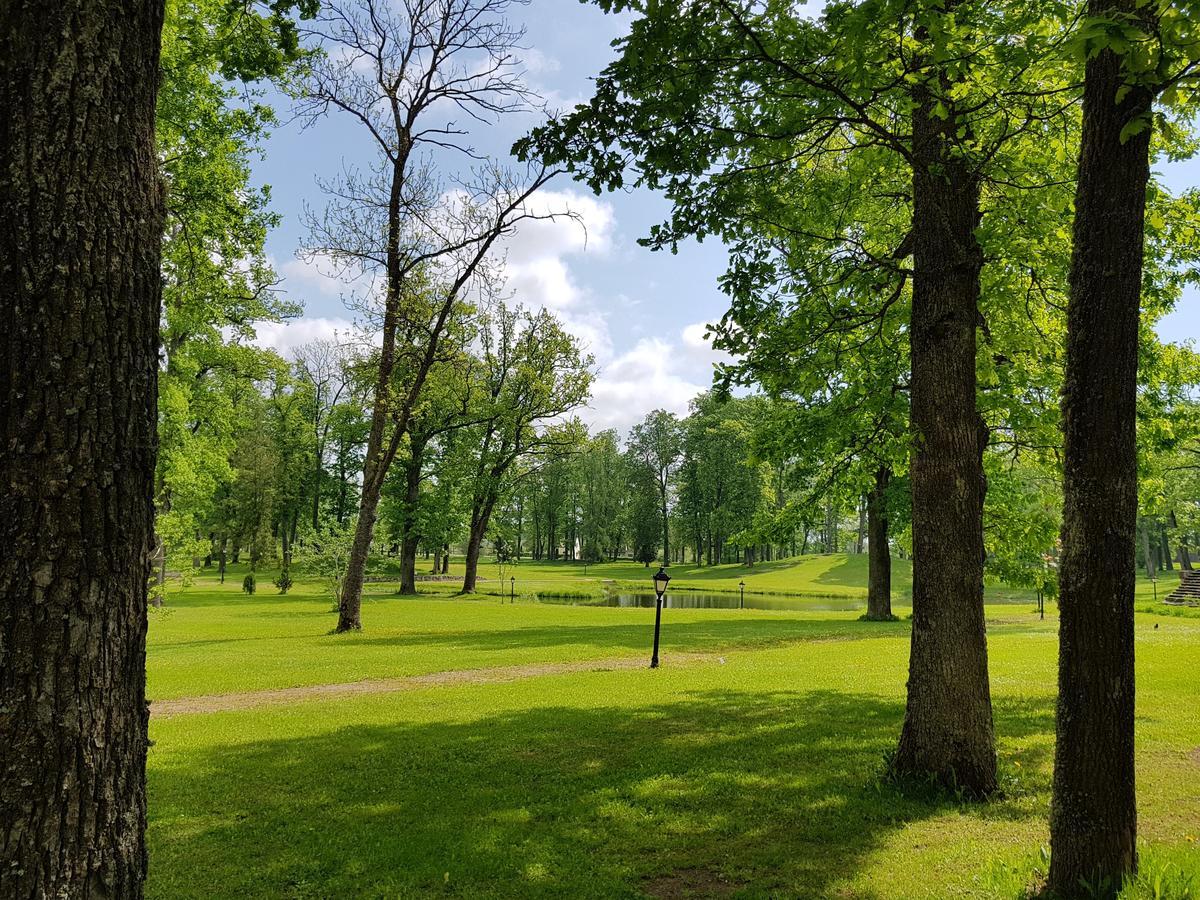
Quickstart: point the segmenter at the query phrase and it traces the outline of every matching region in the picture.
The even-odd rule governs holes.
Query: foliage
[[[244,593],[252,596],[256,590],[256,578],[254,572],[250,571],[244,578],[242,584],[242,589]]]

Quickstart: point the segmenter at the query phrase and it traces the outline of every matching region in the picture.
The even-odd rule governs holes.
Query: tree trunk
[[[864,545],[867,534],[867,502],[865,498],[860,498],[858,506],[859,515],[858,528],[856,536],[856,540],[855,553],[861,555],[864,551]]]
[[[974,234],[980,219],[978,178],[952,150],[957,125],[953,112],[943,119],[934,114],[935,100],[925,88],[917,87],[913,117],[913,199],[914,275],[911,320],[911,423],[916,436],[912,453],[913,619],[906,714],[895,761],[896,772],[919,777],[933,776],[941,783],[981,797],[994,791],[997,781],[983,604],[983,504],[986,487],[982,459],[987,433],[976,407],[976,329],[983,254]]]
[[[431,574],[437,575],[440,571],[441,563],[441,547],[439,546],[434,548],[433,555],[433,564]]]
[[[1134,601],[1137,498],[1136,387],[1145,200],[1149,169],[1150,126],[1121,140],[1127,124],[1149,114],[1152,98],[1148,89],[1125,82],[1120,56],[1107,49],[1087,61],[1070,285],[1066,366],[1063,394],[1064,460],[1064,510],[1060,572],[1060,636],[1056,750],[1050,828],[1051,840],[1050,889],[1064,896],[1080,896],[1082,883],[1094,886],[1088,896],[1115,896],[1125,875],[1136,867],[1136,811],[1134,757]],[[1091,0],[1089,15],[1139,15],[1137,0]]]
[[[894,618],[891,607],[891,566],[889,540],[889,525],[886,498],[886,493],[890,482],[891,472],[888,467],[881,467],[876,471],[874,488],[867,495],[866,508],[868,537],[867,544],[869,575],[866,619],[888,621]]]
[[[219,569],[220,583],[223,584],[225,580],[227,557],[227,544],[228,540],[226,535],[222,533],[220,540],[218,555],[218,565]]]
[[[1160,522],[1159,529],[1160,562],[1164,571],[1173,571],[1172,555],[1170,549],[1166,526]]]
[[[1191,571],[1193,568],[1190,556],[1188,537],[1186,533],[1180,536],[1178,548],[1179,560],[1179,566],[1182,571]]]
[[[343,579],[338,622],[335,630],[340,633],[361,630],[361,596],[377,513],[379,494],[377,489],[368,490],[367,478],[364,481],[360,509],[350,553],[345,578]]]
[[[467,594],[475,592],[477,587],[477,579],[478,563],[484,536],[484,526],[473,526],[470,531],[466,554],[464,579],[461,593]]]
[[[1157,567],[1155,563],[1155,557],[1152,548],[1150,533],[1151,528],[1149,518],[1142,518],[1140,531],[1141,531],[1146,572],[1148,578],[1155,579]]]
[[[441,568],[441,574],[448,574],[450,561],[450,546],[447,542],[443,547],[442,563]]]
[[[144,694],[147,592],[153,541],[162,203],[154,143],[162,2],[125,3],[73,0],[50,4],[13,0],[0,19],[0,398],[0,651],[0,897],[139,898],[145,875],[145,770],[148,712]]]
[[[429,439],[427,435],[410,435],[410,454],[405,466],[405,493],[401,521],[402,536],[401,545],[401,579],[399,593],[403,595],[416,595],[415,571],[419,537],[417,533],[417,509],[420,497],[424,451]]]

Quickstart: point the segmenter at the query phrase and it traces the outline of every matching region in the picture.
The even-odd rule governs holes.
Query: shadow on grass
[[[895,741],[904,705],[872,695],[790,691],[765,693],[702,692],[677,702],[633,708],[549,706],[451,722],[354,725],[314,736],[181,751],[150,767],[151,896],[312,896],[627,897],[653,893],[674,880],[723,886],[745,896],[830,897],[892,833],[909,823],[957,808],[945,795],[912,793],[878,783],[882,752]],[[1053,720],[1048,703],[1033,703],[1001,711],[1006,733],[1044,731]],[[1029,810],[1001,802],[967,809],[968,816],[1027,819]],[[856,888],[855,898],[875,896]]]

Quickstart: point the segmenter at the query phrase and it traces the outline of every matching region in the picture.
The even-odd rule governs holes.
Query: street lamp
[[[656,669],[659,665],[659,646],[661,619],[661,613],[664,595],[671,577],[666,573],[664,568],[660,567],[659,571],[653,577],[656,596],[656,611],[653,650],[650,667]]]
[[[744,609],[744,598],[745,584],[744,580],[739,582],[740,597],[739,604],[739,609]]]
[[[1154,602],[1157,603],[1157,579],[1156,575],[1152,575],[1150,579],[1152,583],[1154,594]]]
[[[510,603],[515,603],[515,576],[510,576]]]

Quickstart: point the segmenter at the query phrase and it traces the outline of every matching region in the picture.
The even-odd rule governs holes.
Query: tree
[[[669,543],[669,513],[671,478],[683,449],[683,435],[676,415],[663,410],[654,410],[632,428],[629,438],[629,453],[651,478],[658,501],[658,511],[660,518],[663,555],[662,559],[664,567],[670,564]]]
[[[579,344],[546,309],[533,313],[499,303],[482,320],[479,332],[481,372],[478,392],[484,411],[476,431],[476,452],[463,587],[462,593],[472,593],[476,587],[478,560],[491,517],[506,487],[506,478],[517,462],[534,460],[561,448],[578,446],[583,428],[577,421],[556,422],[588,401],[594,360],[581,352]]]
[[[1131,50],[1157,36],[1177,34],[1187,15],[1165,3],[1161,22],[1154,6],[1130,0],[1090,0],[1080,39],[1086,59],[1071,272],[1066,368],[1063,393],[1064,501],[1060,571],[1060,655],[1049,886],[1065,896],[1076,896],[1085,884],[1093,895],[1115,896],[1125,875],[1137,866],[1134,743],[1134,596],[1137,493],[1136,403],[1146,193],[1150,174],[1151,111],[1160,78],[1174,67],[1163,49]],[[1200,54],[1193,48],[1181,71],[1191,70]]]
[[[523,177],[491,164],[478,164],[447,191],[436,180],[437,163],[454,153],[479,163],[463,129],[451,117],[456,111],[477,122],[489,123],[506,114],[529,110],[532,96],[522,82],[515,54],[523,34],[504,20],[515,0],[423,0],[396,7],[381,0],[338,0],[323,7],[310,34],[327,52],[311,68],[300,98],[300,114],[310,120],[336,110],[357,126],[377,155],[368,173],[351,171],[326,187],[331,201],[323,216],[310,215],[309,256],[330,260],[340,274],[378,283],[380,341],[354,545],[343,591],[337,631],[359,630],[362,586],[384,481],[408,430],[408,423],[464,295],[485,273],[493,248],[523,219],[535,217],[527,205],[530,196],[557,174],[543,165],[532,165]]]
[[[148,564],[152,550],[161,245],[163,209],[155,145],[155,108],[163,2],[123,4],[78,0],[55,4],[7,3],[0,33],[0,218],[0,425],[1,537],[5,552],[0,571],[0,834],[0,893],[5,896],[140,897],[145,873],[147,710],[145,695],[145,648]]]

